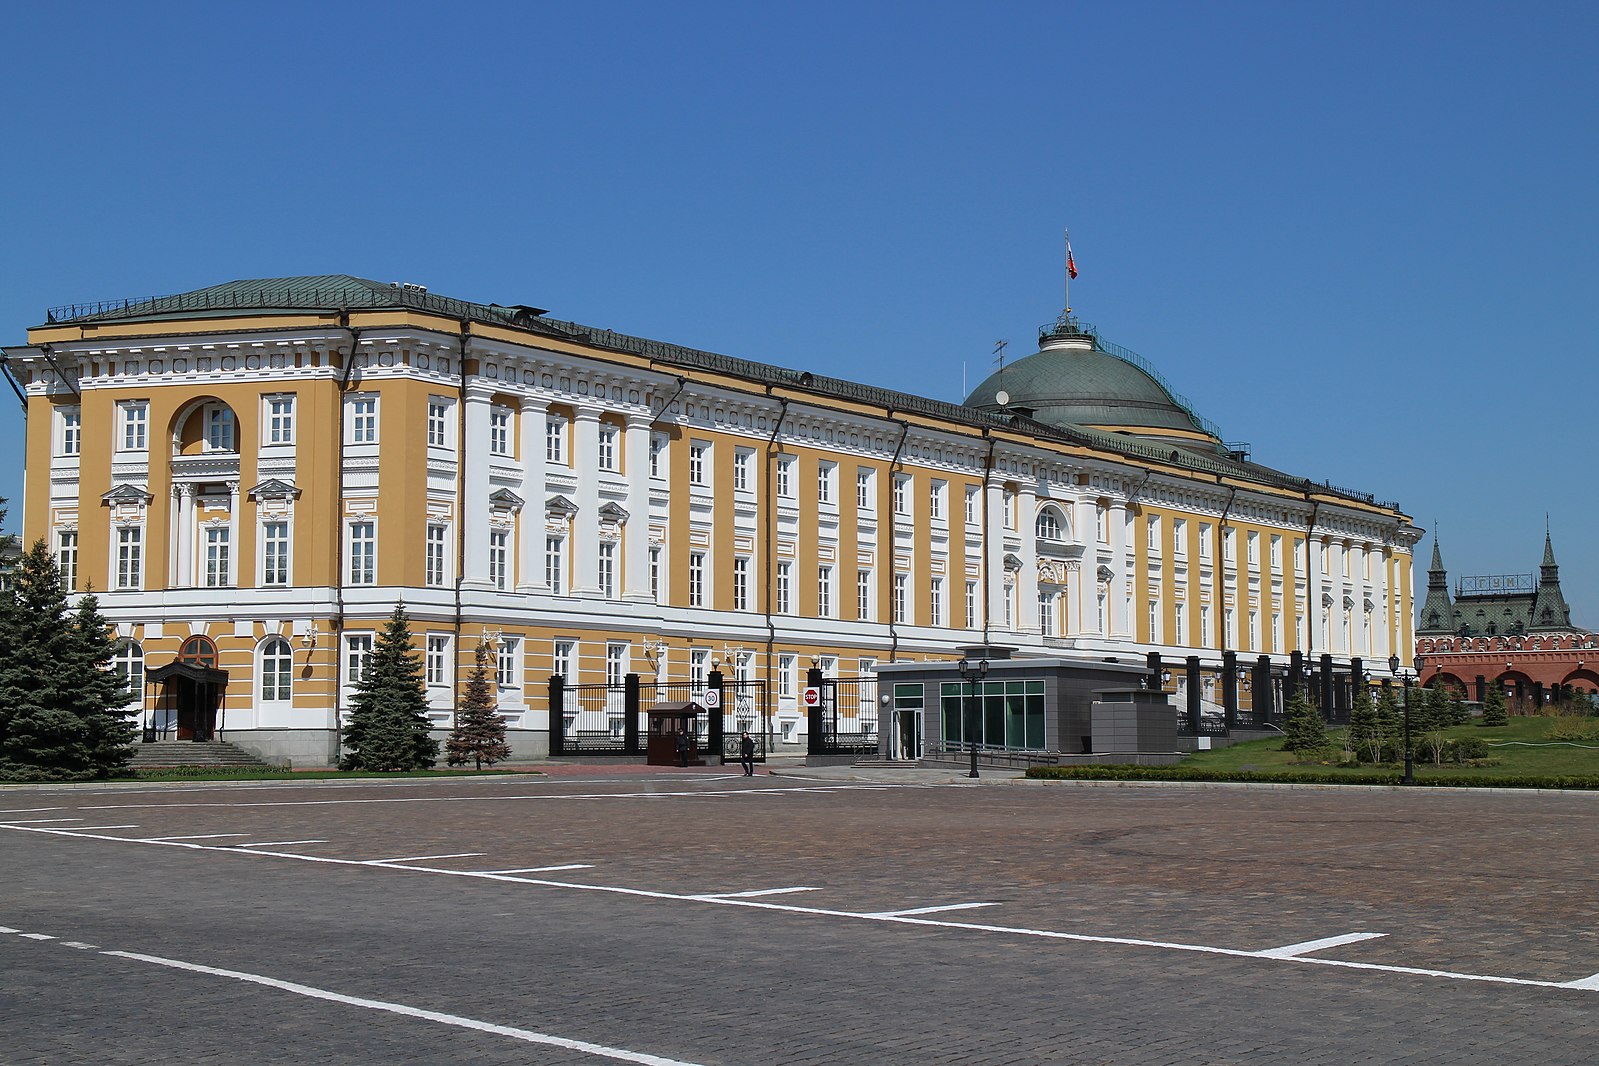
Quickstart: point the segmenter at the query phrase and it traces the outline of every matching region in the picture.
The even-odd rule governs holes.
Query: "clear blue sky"
[[[338,272],[421,283],[449,296],[547,307],[563,318],[950,399],[985,375],[995,339],[1021,356],[1061,306],[1060,228],[1070,224],[1080,272],[1071,303],[1110,338],[1141,353],[1261,462],[1398,500],[1425,529],[1440,527],[1451,575],[1535,570],[1547,511],[1577,621],[1599,629],[1599,545],[1593,487],[1594,305],[1599,8],[1592,4],[858,3],[742,4],[16,4],[6,15],[0,181],[0,344],[19,343],[51,304],[178,292],[234,278]],[[21,496],[21,415],[0,402],[0,496]]]

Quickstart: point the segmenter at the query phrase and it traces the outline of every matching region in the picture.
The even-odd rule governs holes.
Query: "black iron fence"
[[[876,676],[833,678],[813,676],[807,678],[807,692],[816,691],[818,702],[808,707],[807,755],[871,757],[880,752],[879,687]]]
[[[748,732],[755,744],[757,761],[764,761],[774,747],[767,684],[761,680],[728,679],[713,670],[703,682],[642,682],[637,674],[628,674],[620,684],[569,684],[561,677],[550,678],[548,692],[551,756],[639,757],[646,753],[642,716],[650,707],[666,703],[694,703],[704,710],[695,723],[694,748],[697,753],[726,763],[738,761],[742,733]]]

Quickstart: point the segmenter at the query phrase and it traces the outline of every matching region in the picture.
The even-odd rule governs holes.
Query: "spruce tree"
[[[433,767],[438,753],[438,744],[430,735],[422,667],[412,650],[409,626],[403,606],[397,606],[377,640],[352,700],[348,721],[341,737],[347,750],[340,762],[340,769],[351,770],[399,771]]]
[[[88,767],[96,776],[104,777],[126,770],[132,758],[136,711],[130,706],[139,694],[129,690],[125,679],[110,668],[116,649],[110,622],[99,612],[97,598],[91,592],[82,598],[72,624],[72,633],[76,646],[75,660],[70,667],[77,680],[70,697],[72,705],[82,724]]]
[[[1501,685],[1497,681],[1489,687],[1484,700],[1482,717],[1480,723],[1481,727],[1498,727],[1508,725],[1508,706],[1505,694]]]
[[[1403,718],[1397,693],[1392,687],[1381,691],[1376,707],[1374,736],[1370,748],[1372,762],[1396,761],[1403,756]]]
[[[463,765],[470,759],[477,769],[509,758],[511,750],[506,741],[505,719],[498,713],[494,685],[490,675],[490,651],[486,642],[480,642],[476,650],[474,667],[468,679],[463,699],[457,711],[456,721],[446,746],[448,764],[452,766]]]
[[[90,776],[92,768],[84,725],[75,705],[80,643],[68,618],[60,571],[42,538],[22,555],[0,624],[0,779],[58,779]]]
[[[1301,688],[1289,703],[1286,709],[1284,728],[1285,738],[1281,750],[1294,752],[1307,760],[1327,748],[1329,741],[1325,723],[1319,711],[1311,702],[1305,691]]]
[[[1453,724],[1453,719],[1449,695],[1442,685],[1436,684],[1423,688],[1422,713],[1418,722],[1415,717],[1417,709],[1412,705],[1413,727],[1423,735],[1422,748],[1432,759],[1435,765],[1442,765],[1445,742],[1444,731]]]
[[[1375,743],[1378,729],[1377,712],[1372,700],[1369,688],[1364,684],[1356,684],[1351,702],[1349,723],[1346,733],[1346,749],[1352,752],[1356,760],[1379,761],[1371,753],[1375,746],[1380,752],[1380,745]]]

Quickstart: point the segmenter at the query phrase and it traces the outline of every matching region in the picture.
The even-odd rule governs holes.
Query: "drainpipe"
[[[339,309],[339,326],[350,334],[350,352],[340,380],[337,401],[337,464],[335,472],[335,506],[333,515],[335,562],[334,587],[336,601],[331,636],[332,641],[335,724],[334,748],[335,764],[342,762],[342,714],[339,691],[339,665],[340,655],[338,642],[342,637],[345,618],[344,595],[343,509],[345,500],[343,479],[345,455],[346,418],[344,398],[354,369],[361,330],[350,327],[348,308]]]
[[[1311,660],[1313,651],[1315,623],[1314,610],[1314,598],[1312,594],[1312,536],[1319,508],[1319,501],[1312,501],[1309,481],[1304,491],[1307,503],[1311,504],[1311,514],[1307,524],[1306,551],[1306,602],[1304,606],[1306,613],[1306,646],[1305,653],[1307,663]]]
[[[765,449],[766,469],[763,479],[764,510],[767,517],[766,543],[764,552],[765,588],[764,606],[767,635],[765,657],[765,672],[768,684],[772,681],[775,638],[775,626],[772,607],[774,559],[777,542],[777,525],[772,495],[774,478],[772,466],[774,458],[773,446],[782,426],[789,400],[785,397],[779,399],[780,407]],[[679,378],[679,395],[687,379]],[[770,397],[771,386],[767,386],[767,392]],[[662,409],[664,414],[671,401]]]
[[[453,649],[456,656],[455,668],[452,672],[452,727],[458,720],[460,686],[461,638],[463,623],[462,581],[464,574],[464,532],[465,482],[468,453],[466,445],[466,426],[467,348],[470,332],[470,320],[463,318],[459,320],[458,389],[458,419],[455,523],[457,544],[457,573],[453,585]],[[529,445],[524,441],[524,453],[528,453]],[[524,560],[524,565],[531,565],[530,561]],[[529,454],[524,461],[532,461]]]
[[[990,641],[991,599],[991,545],[989,541],[989,487],[996,441],[992,436],[989,428],[985,426],[983,430],[983,436],[988,439],[989,445],[984,467],[981,516],[983,552],[982,576],[984,592],[983,605],[983,644],[986,648]]]
[[[891,638],[890,663],[897,661],[898,636],[897,629],[897,613],[892,599],[896,538],[896,511],[892,504],[892,493],[893,485],[891,481],[891,505],[888,510],[888,566],[890,577],[889,629]],[[897,422],[901,429],[901,434],[889,467],[890,478],[895,476],[903,446],[908,436],[908,421],[893,419],[893,408],[885,408],[885,415],[891,421]]]

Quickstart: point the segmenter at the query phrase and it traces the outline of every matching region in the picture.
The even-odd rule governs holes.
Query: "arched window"
[[[144,657],[141,645],[134,640],[127,640],[117,646],[111,662],[112,669],[126,681],[127,690],[134,699],[142,698],[144,679]]]
[[[275,636],[263,642],[260,651],[260,700],[267,702],[280,702],[291,700],[293,655],[291,646],[284,638]]]
[[[1058,541],[1064,539],[1065,524],[1062,519],[1061,512],[1052,507],[1046,507],[1038,513],[1035,526],[1036,536],[1041,539]]]
[[[207,451],[236,452],[236,441],[234,413],[224,404],[209,404],[204,410],[204,428]]]

